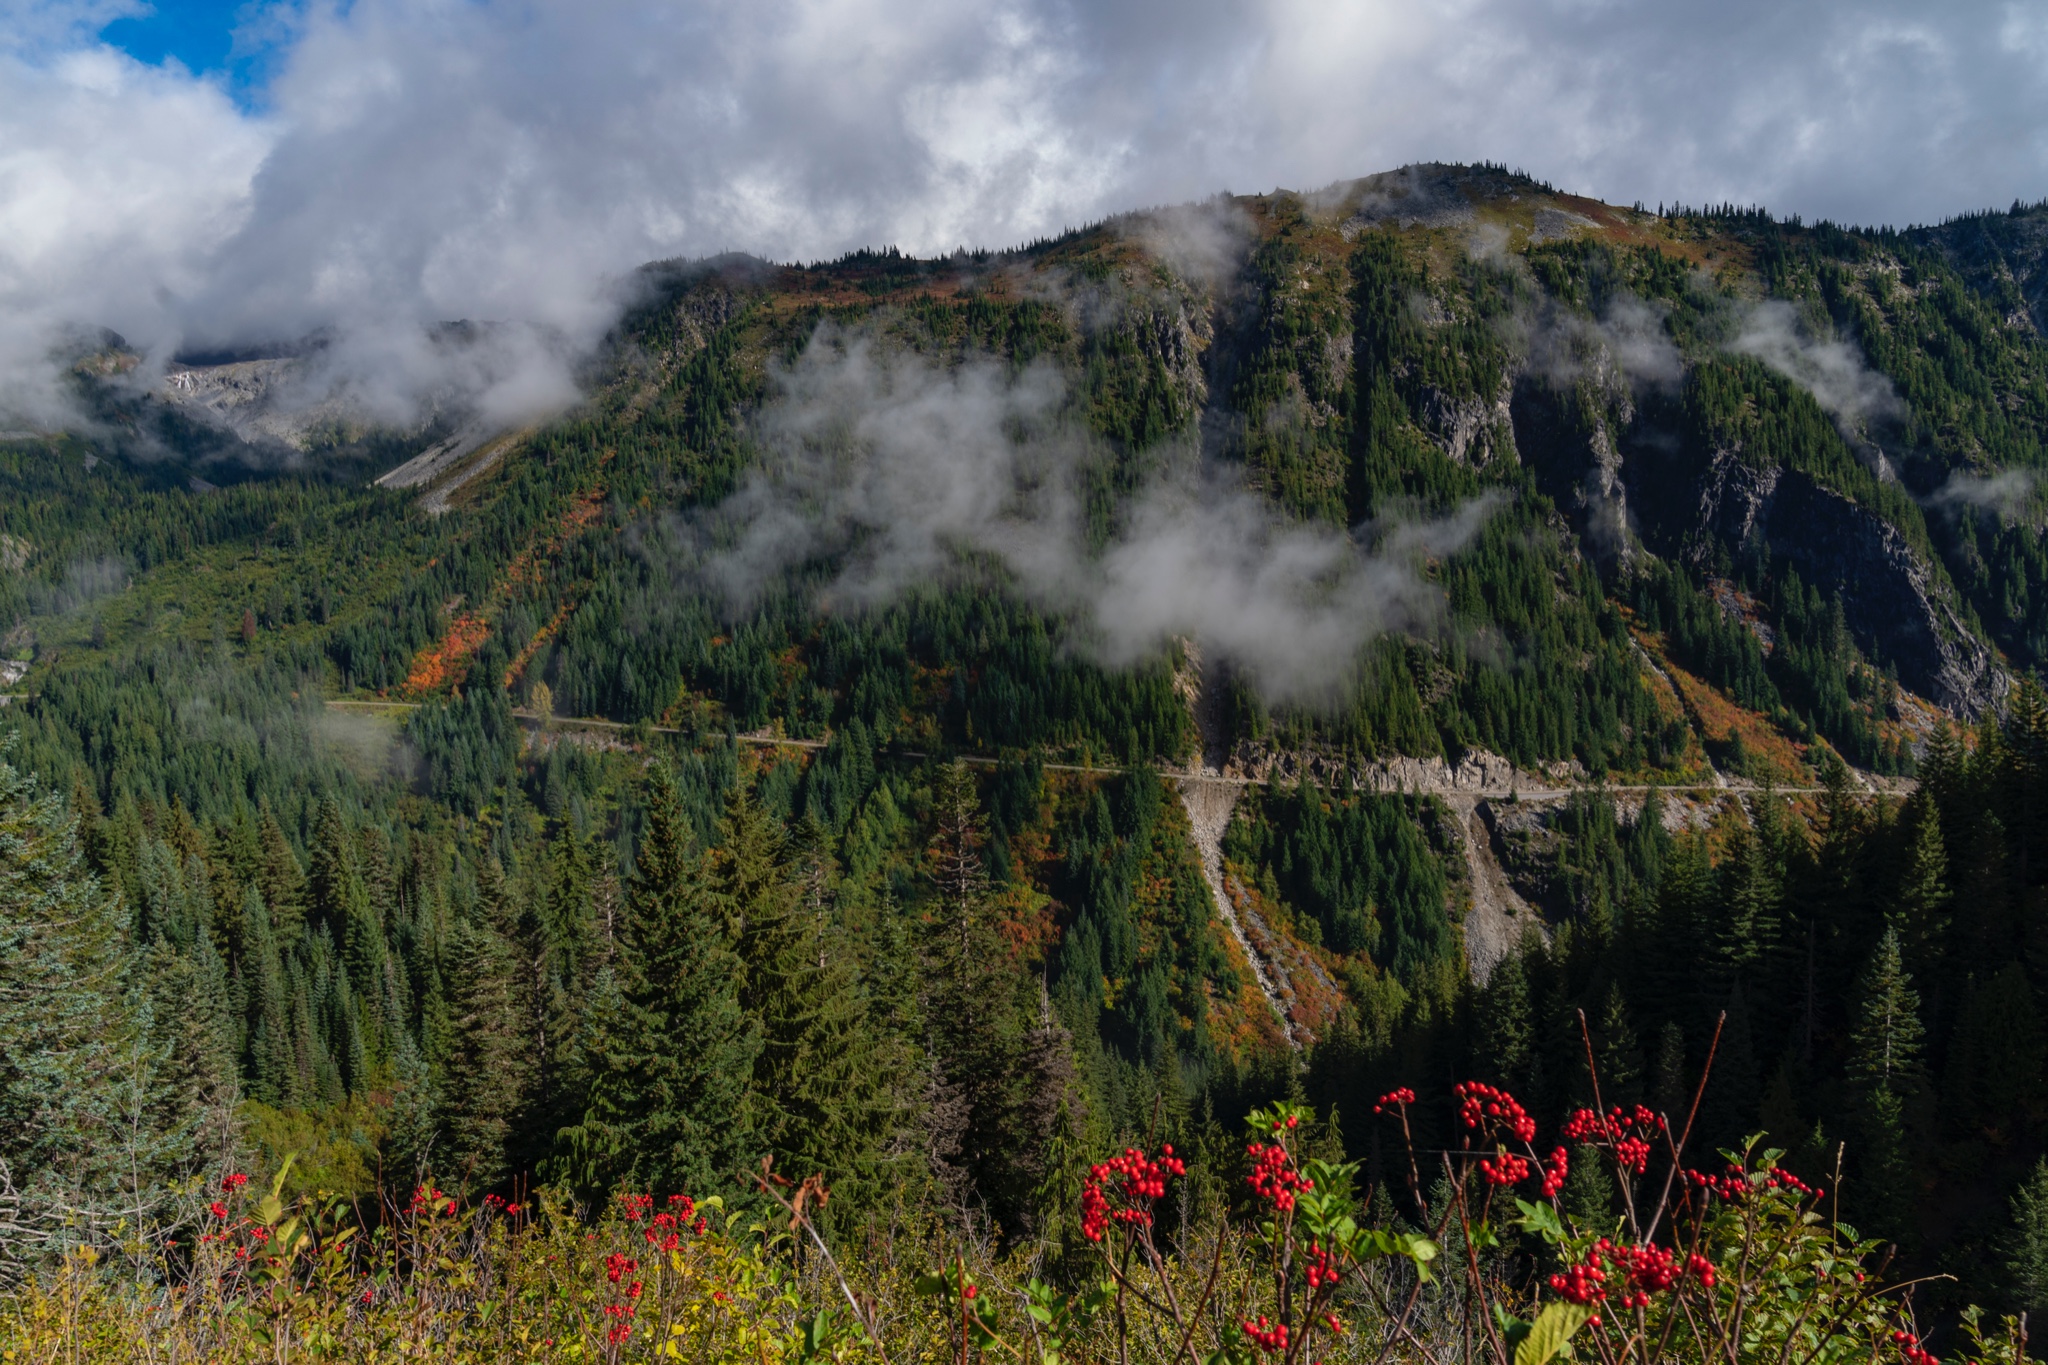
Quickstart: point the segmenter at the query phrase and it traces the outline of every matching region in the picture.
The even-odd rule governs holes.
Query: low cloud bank
[[[1447,519],[1342,530],[1284,519],[1269,501],[1241,487],[1242,471],[1208,469],[1192,451],[1179,451],[1134,497],[1103,544],[1092,548],[1080,486],[1084,468],[1107,453],[1070,420],[1063,380],[1046,366],[1016,372],[987,359],[945,368],[913,355],[889,352],[871,336],[828,328],[783,372],[752,430],[768,457],[740,490],[715,509],[672,526],[682,573],[742,610],[767,583],[800,564],[834,565],[823,599],[829,608],[859,611],[958,575],[970,559],[996,572],[1033,602],[1073,619],[1075,645],[1107,665],[1128,664],[1182,635],[1225,658],[1272,699],[1313,704],[1334,698],[1365,644],[1384,632],[1436,629],[1444,620],[1443,594],[1415,571],[1419,557],[1453,554],[1476,534],[1495,503],[1478,499]]]
[[[1922,220],[2036,193],[2048,152],[2013,138],[2048,118],[2048,23],[1997,0],[1949,5],[1700,3],[1653,7],[1326,5],[1205,0],[1164,13],[1148,0],[827,0],[730,6],[638,0],[383,0],[246,7],[237,47],[265,77],[240,103],[217,76],[137,62],[96,35],[135,0],[0,0],[0,431],[69,420],[48,343],[62,325],[111,326],[144,351],[155,374],[176,351],[333,336],[355,386],[400,405],[471,379],[460,372],[394,388],[385,363],[432,364],[426,329],[459,318],[530,326],[584,344],[615,316],[606,285],[646,260],[741,249],[775,259],[817,259],[888,242],[923,254],[1024,241],[1143,204],[1330,181],[1427,158],[1500,160],[1617,201],[1741,201],[1855,222]],[[566,369],[534,370],[529,406],[559,393]],[[518,401],[489,379],[487,404]]]
[[[1785,300],[1766,300],[1746,310],[1730,349],[1754,357],[1803,387],[1834,420],[1853,445],[1866,441],[1873,422],[1900,417],[1906,410],[1888,378],[1868,367],[1858,346],[1840,338],[1811,336],[1800,324],[1796,310]]]

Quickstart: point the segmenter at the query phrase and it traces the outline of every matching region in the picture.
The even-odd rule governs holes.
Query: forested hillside
[[[298,450],[245,440],[139,374],[117,338],[77,360],[78,429],[0,444],[0,1130],[12,1274],[67,1237],[104,1236],[235,1152],[301,1191],[559,1192],[594,1209],[623,1188],[753,1199],[735,1175],[761,1158],[829,1185],[828,1227],[876,1227],[906,1209],[1014,1245],[1076,1245],[1075,1205],[1092,1156],[1150,1135],[1221,1200],[1245,1112],[1281,1099],[1318,1106],[1323,1148],[1398,1179],[1365,1117],[1381,1094],[1416,1087],[1418,1141],[1450,1139],[1450,1085],[1474,1077],[1511,1088],[1548,1127],[1584,1101],[1589,1046],[1610,1100],[1682,1118],[1704,1073],[1703,1141],[1728,1147],[1761,1130],[1808,1182],[1841,1175],[1842,1213],[1987,1303],[2048,1308],[2048,704],[2033,678],[2048,659],[2048,355],[2034,310],[2038,207],[1907,232],[1808,225],[1749,210],[1612,208],[1491,167],[1422,167],[1332,187],[1130,216],[1016,250],[778,265],[737,257],[649,265],[573,410],[460,447],[457,411],[404,431],[323,429]],[[370,481],[433,449],[465,451],[416,480]],[[1618,1192],[1583,1176],[1566,1195],[1593,1218]]]

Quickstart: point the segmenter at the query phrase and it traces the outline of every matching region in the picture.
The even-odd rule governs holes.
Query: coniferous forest
[[[76,357],[77,431],[0,443],[0,1109],[0,1280],[25,1285],[158,1224],[189,1240],[223,1171],[390,1232],[432,1198],[632,1220],[642,1191],[868,1248],[951,1236],[1079,1293],[1107,1155],[1170,1148],[1177,1227],[1246,1214],[1243,1120],[1257,1110],[1348,1180],[1382,1226],[1429,1234],[1435,1175],[1400,1152],[1457,1149],[1469,1082],[1500,1088],[1549,1134],[1586,1106],[1638,1107],[1692,1133],[1687,1164],[1715,1173],[1752,1139],[1911,1279],[1920,1328],[1959,1342],[1965,1304],[2018,1315],[2048,1300],[2048,549],[2048,347],[2022,293],[2039,206],[1908,231],[1847,229],[1729,208],[1613,209],[1491,167],[1421,167],[1309,196],[1278,194],[1114,221],[1008,252],[654,263],[569,410],[411,488],[371,481],[458,431],[455,411],[403,433],[341,424],[289,449],[225,430],[136,381],[118,337]],[[1158,489],[1195,487],[1263,510],[1250,551],[1309,536],[1343,562],[1300,631],[1265,637],[1212,602],[1146,632],[1118,625],[1127,549],[1160,545]],[[813,470],[912,451],[912,402],[946,408],[949,459],[1041,452],[1007,470],[1063,489],[1057,574],[980,522],[939,526],[915,555],[877,518],[816,511],[853,498]],[[1584,1125],[1542,1191],[1586,1229],[1637,1214]],[[1810,357],[1855,355],[1852,396]],[[815,1196],[751,1177],[764,1159]]]

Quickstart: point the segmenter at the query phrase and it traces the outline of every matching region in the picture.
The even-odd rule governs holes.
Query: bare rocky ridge
[[[274,358],[174,367],[162,379],[157,395],[174,407],[184,409],[254,445],[276,444],[302,453],[311,446],[314,432],[326,428],[362,428],[370,425],[365,415],[333,396],[308,403],[298,387],[305,374],[304,361],[294,358]]]
[[[1453,796],[1446,802],[1454,812],[1468,874],[1471,902],[1463,926],[1468,965],[1474,980],[1483,985],[1494,966],[1514,949],[1527,929],[1541,924],[1533,909],[1517,893],[1503,870],[1494,846],[1492,823],[1481,814],[1484,803],[1474,798]]]
[[[1175,784],[1190,821],[1205,880],[1211,892],[1216,913],[1244,955],[1258,987],[1275,1014],[1288,1041],[1298,1049],[1302,1044],[1286,1006],[1274,964],[1255,947],[1234,907],[1222,861],[1221,844],[1243,784],[1207,774],[1176,777]]]
[[[1262,995],[1273,1010],[1288,1041],[1298,1049],[1302,1045],[1275,978],[1275,969],[1254,945],[1237,914],[1226,878],[1220,847],[1244,783],[1223,773],[1228,751],[1221,710],[1221,680],[1206,668],[1199,646],[1189,639],[1178,642],[1183,661],[1175,676],[1176,691],[1188,708],[1200,737],[1202,753],[1188,772],[1173,779],[1189,819],[1195,844],[1216,913],[1242,951]]]

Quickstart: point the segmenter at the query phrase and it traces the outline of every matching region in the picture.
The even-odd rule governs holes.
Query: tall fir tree
[[[1496,1082],[1515,1089],[1525,1088],[1532,1079],[1536,1052],[1535,1019],[1529,979],[1529,962],[1525,953],[1516,947],[1495,963],[1477,997],[1473,1015],[1475,1060]]]
[[[659,762],[650,770],[645,801],[647,825],[624,906],[617,958],[616,1022],[589,1031],[590,1096],[580,1121],[559,1133],[549,1170],[591,1199],[624,1187],[695,1193],[723,1190],[759,1153],[749,1089],[761,1035],[740,1004],[743,972],[724,909],[698,882],[691,833],[670,767]]]
[[[1904,805],[1900,820],[1900,865],[1886,909],[1885,926],[1898,937],[1904,965],[1918,979],[1929,982],[1939,978],[1949,931],[1950,875],[1939,812],[1930,796],[1918,793]]]
[[[521,1028],[516,977],[519,965],[512,945],[496,926],[480,920],[463,924],[457,929],[452,976],[450,1047],[438,1089],[443,1140],[426,1158],[444,1182],[473,1190],[489,1188],[512,1174],[514,1127],[527,1101],[531,1077],[531,1055]]]
[[[1021,983],[1000,930],[999,907],[982,858],[986,835],[975,779],[962,763],[938,768],[933,785],[934,829],[926,852],[931,891],[923,919],[924,1009],[934,1085],[926,1108],[935,1141],[932,1157],[956,1198],[976,1198],[1007,1228],[1022,1227],[1037,1178],[1033,1136],[1024,1125],[1026,1035],[1030,1021],[1020,998]]]
[[[1848,1071],[1857,1099],[1857,1125],[1862,1147],[1858,1168],[1860,1176],[1852,1203],[1875,1232],[1903,1240],[1910,1233],[1917,1177],[1911,1158],[1907,1128],[1908,1104],[1922,1084],[1921,1053],[1924,1038],[1919,997],[1906,970],[1897,933],[1886,930],[1860,981],[1860,1003],[1850,1041]]]
[[[184,1059],[171,1052],[179,1021],[160,1010],[165,997],[131,954],[121,904],[83,867],[75,823],[59,801],[0,754],[0,1161],[23,1196],[0,1211],[0,1279],[26,1273],[35,1258],[79,1240],[105,1235],[120,1219],[147,1220],[172,1196],[171,1181],[202,1155],[193,1148],[198,1119]],[[206,1045],[213,1020],[205,1017],[195,1041]]]
[[[2010,1221],[1998,1245],[2009,1308],[2035,1317],[2048,1312],[2048,1160],[2042,1160],[2010,1199]]]
[[[738,942],[747,977],[742,1002],[761,1033],[752,1082],[760,1140],[790,1178],[820,1174],[842,1197],[840,1208],[870,1207],[883,1188],[884,1147],[894,1125],[887,1040],[877,1035],[861,993],[857,960],[836,918],[831,892],[833,872],[822,829],[811,820],[791,846],[768,814],[737,787],[730,798],[709,886],[743,929]]]

